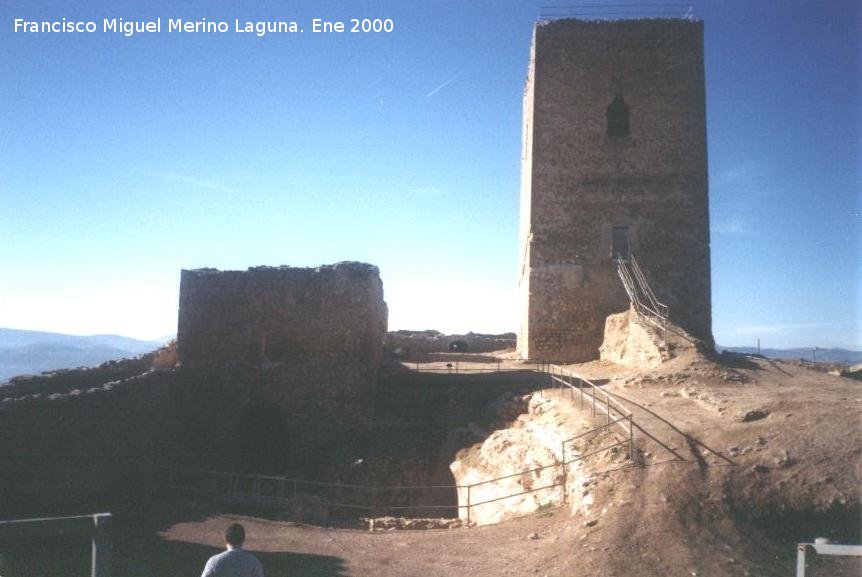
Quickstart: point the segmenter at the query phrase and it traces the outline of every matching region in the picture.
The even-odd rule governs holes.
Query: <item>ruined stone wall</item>
[[[102,496],[129,489],[142,490],[146,484],[142,468],[181,450],[182,439],[178,437],[172,391],[173,373],[150,371],[141,375],[110,382],[93,382],[65,393],[39,394],[5,398],[0,404],[0,515],[64,512],[86,504],[101,503]]]
[[[347,363],[357,363],[372,372],[376,371],[386,330],[387,315],[378,268],[372,265],[346,262],[317,268],[257,267],[242,271],[220,271],[213,269],[183,270],[181,278],[178,335],[178,356],[184,367],[256,366],[316,357],[330,361],[333,355]]]
[[[14,381],[0,403],[0,516],[92,510],[119,498],[147,494],[149,477],[158,465],[180,465],[215,469],[302,474],[302,467],[323,443],[370,420],[386,325],[386,309],[377,267],[358,263],[344,263],[315,269],[257,268],[245,272],[183,271],[177,351],[181,367],[155,370],[165,360],[157,353],[137,359]]]
[[[369,264],[349,262],[315,268],[259,267],[245,271],[187,270],[182,272],[178,332],[178,356],[183,370],[199,379],[223,380],[224,370],[231,369],[235,384],[244,390],[246,430],[238,433],[248,443],[271,443],[273,436],[282,449],[283,458],[272,455],[273,464],[302,461],[328,438],[370,418],[375,387],[387,325],[387,312],[378,268]],[[270,433],[254,422],[264,420],[263,412],[274,410],[279,416]]]
[[[612,251],[613,227],[627,226],[628,242],[658,298],[669,305],[672,319],[697,337],[711,342],[711,304],[705,100],[702,23],[683,20],[588,21],[562,20],[536,25],[524,106],[524,149],[522,177],[521,287],[522,313],[519,352],[525,358],[570,362],[597,358],[606,316],[626,310],[629,304],[616,272]],[[608,136],[606,112],[617,94],[629,107],[629,134],[624,136]]]

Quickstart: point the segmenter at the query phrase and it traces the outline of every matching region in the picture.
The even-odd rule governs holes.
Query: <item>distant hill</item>
[[[852,365],[862,362],[862,351],[856,351],[838,348],[818,348],[816,352],[816,360],[822,362],[831,362]],[[798,359],[813,360],[812,347],[806,348],[780,349],[770,349],[764,348],[760,350],[760,354],[766,357],[780,359]],[[716,348],[719,352],[723,350],[747,354],[758,354],[757,347],[728,347],[717,345]]]
[[[110,360],[132,357],[151,351],[163,345],[163,341],[145,341],[117,335],[103,335],[81,336],[45,332],[0,328],[0,384],[12,377],[24,374],[34,374],[50,370],[83,366],[94,366]]]

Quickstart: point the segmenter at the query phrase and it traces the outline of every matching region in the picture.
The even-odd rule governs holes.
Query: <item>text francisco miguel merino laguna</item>
[[[98,32],[121,34],[128,37],[141,33],[160,33],[164,30],[169,33],[249,33],[258,36],[263,36],[269,33],[295,33],[304,31],[296,21],[251,21],[235,19],[232,26],[226,21],[209,20],[202,18],[197,20],[165,19],[167,25],[163,26],[162,18],[145,21],[129,21],[119,18],[103,19],[100,26],[94,21],[75,21],[65,19],[50,21],[32,21],[16,18],[14,24],[14,33],[94,33]],[[351,19],[346,22],[314,18],[311,23],[310,32],[391,32],[393,27],[392,19]]]

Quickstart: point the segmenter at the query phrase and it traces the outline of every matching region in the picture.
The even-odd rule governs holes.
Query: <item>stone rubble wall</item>
[[[180,365],[175,368],[173,346],[138,359],[14,381],[0,406],[0,515],[20,512],[53,514],[109,502],[109,498],[150,490],[148,475],[157,465],[177,465],[265,473],[299,467],[326,441],[370,419],[386,324],[386,308],[377,267],[359,263],[342,263],[315,269],[257,268],[246,272],[184,271],[182,276],[177,353]]]
[[[347,363],[355,362],[374,373],[380,361],[382,343],[386,333],[387,313],[378,267],[363,263],[345,262],[316,268],[257,267],[242,271],[220,271],[213,269],[183,270],[181,279],[178,330],[178,356],[182,365],[188,367],[258,366],[319,357],[322,363],[335,356]]]
[[[177,437],[177,422],[172,391],[174,382],[173,371],[151,371],[135,376],[103,383],[92,382],[90,386],[50,395],[31,395],[6,399],[0,406],[0,516],[13,515],[20,511],[27,513],[60,514],[80,504],[99,503],[102,496],[145,486],[145,466],[162,458],[167,453],[179,450],[182,444]]]
[[[228,367],[237,371],[238,384],[246,393],[247,411],[276,409],[280,414],[279,431],[288,434],[283,443],[292,460],[305,459],[319,444],[371,416],[373,399],[387,325],[387,310],[378,268],[364,263],[346,262],[317,268],[259,267],[245,271],[187,270],[182,272],[178,334],[178,356],[182,368],[215,378]]]

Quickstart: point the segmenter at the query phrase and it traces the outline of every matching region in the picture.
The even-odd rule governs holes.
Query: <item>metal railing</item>
[[[111,524],[112,516],[109,512],[91,515],[63,517],[23,519],[9,520],[0,520],[0,538],[15,538],[38,537],[71,534],[90,534],[92,538],[91,567],[91,577],[111,577],[111,551],[112,547]]]
[[[491,363],[482,363],[475,361],[467,361],[467,366],[462,365],[460,361],[452,361],[441,367],[429,367],[427,362],[417,361],[410,363],[409,368],[415,372],[443,374],[453,374],[457,375],[464,374],[503,373],[513,373],[529,371],[538,372],[545,372],[549,364],[541,361],[523,361],[524,366],[520,367],[502,366],[503,360],[500,359]],[[489,366],[474,366],[478,364],[484,364]],[[439,363],[444,361],[435,361]]]
[[[622,404],[591,381],[582,376],[551,363],[548,367],[548,373],[552,382],[561,390],[569,389],[573,399],[576,393],[579,397],[579,408],[583,410],[585,401],[594,418],[598,412],[604,412],[607,419],[606,426],[618,425],[628,437],[629,451],[629,459],[633,461],[633,414]]]
[[[569,18],[576,18],[586,20],[610,20],[648,18],[666,18],[696,21],[693,5],[682,3],[659,3],[640,5],[630,3],[628,4],[584,4],[557,6],[540,6],[538,17],[540,21],[550,21]]]
[[[797,546],[797,558],[796,577],[805,577],[806,571],[806,550],[810,548],[814,549],[819,555],[852,556],[862,557],[862,545],[848,545],[832,544],[825,540],[818,539],[813,543],[799,543]]]
[[[638,313],[640,318],[663,330],[663,337],[666,342],[666,332],[670,318],[668,306],[657,299],[634,255],[630,254],[628,258],[616,258],[617,269],[620,279],[634,309]]]
[[[629,263],[631,267],[632,271],[640,289],[647,298],[652,310],[661,318],[666,321],[669,320],[669,309],[667,305],[658,301],[651,287],[647,281],[637,260],[632,254]]]
[[[445,484],[410,486],[375,486],[307,480],[282,476],[258,475],[179,467],[160,467],[157,483],[166,488],[188,490],[223,498],[243,500],[261,504],[282,505],[297,505],[304,497],[313,496],[329,507],[370,512],[372,517],[379,517],[382,512],[456,509],[459,513],[464,509],[467,526],[471,525],[471,511],[480,506],[540,491],[561,487],[561,497],[565,503],[569,465],[621,446],[627,447],[629,461],[634,459],[633,434],[634,426],[632,413],[589,379],[553,364],[537,362],[535,371],[549,375],[551,385],[561,390],[569,390],[572,400],[578,395],[580,409],[589,408],[594,418],[603,412],[606,418],[604,423],[587,431],[561,441],[559,459],[552,463],[469,484]],[[513,478],[532,475],[553,468],[561,468],[553,483],[477,502],[473,501],[475,488]],[[456,492],[458,502],[401,505],[386,503],[392,496],[417,491],[425,492],[442,491]],[[614,443],[569,456],[571,443],[618,427],[623,433],[622,441],[615,437]],[[363,495],[357,503],[344,498],[346,492]],[[494,369],[482,369],[473,372],[504,371],[498,365]],[[526,369],[508,369],[512,371],[522,371]]]
[[[412,486],[375,486],[307,480],[283,476],[257,475],[181,467],[158,467],[155,482],[160,487],[209,495],[230,500],[239,500],[265,505],[286,505],[295,506],[308,497],[315,497],[328,507],[369,512],[372,517],[380,517],[382,512],[456,509],[460,513],[464,509],[467,526],[471,525],[471,511],[480,506],[544,490],[562,487],[562,498],[565,503],[569,465],[620,446],[628,445],[630,458],[632,442],[631,416],[612,420],[590,430],[562,441],[559,460],[549,464],[469,484],[439,484]],[[531,475],[552,468],[561,468],[553,483],[477,502],[473,501],[475,488],[508,479]],[[572,442],[590,435],[596,435],[626,420],[630,423],[627,429],[628,438],[567,458],[567,448]],[[385,503],[391,496],[416,491],[426,492],[441,491],[455,492],[459,502],[402,505]],[[358,502],[345,499],[345,492],[362,495]],[[460,502],[463,495],[464,505]]]

